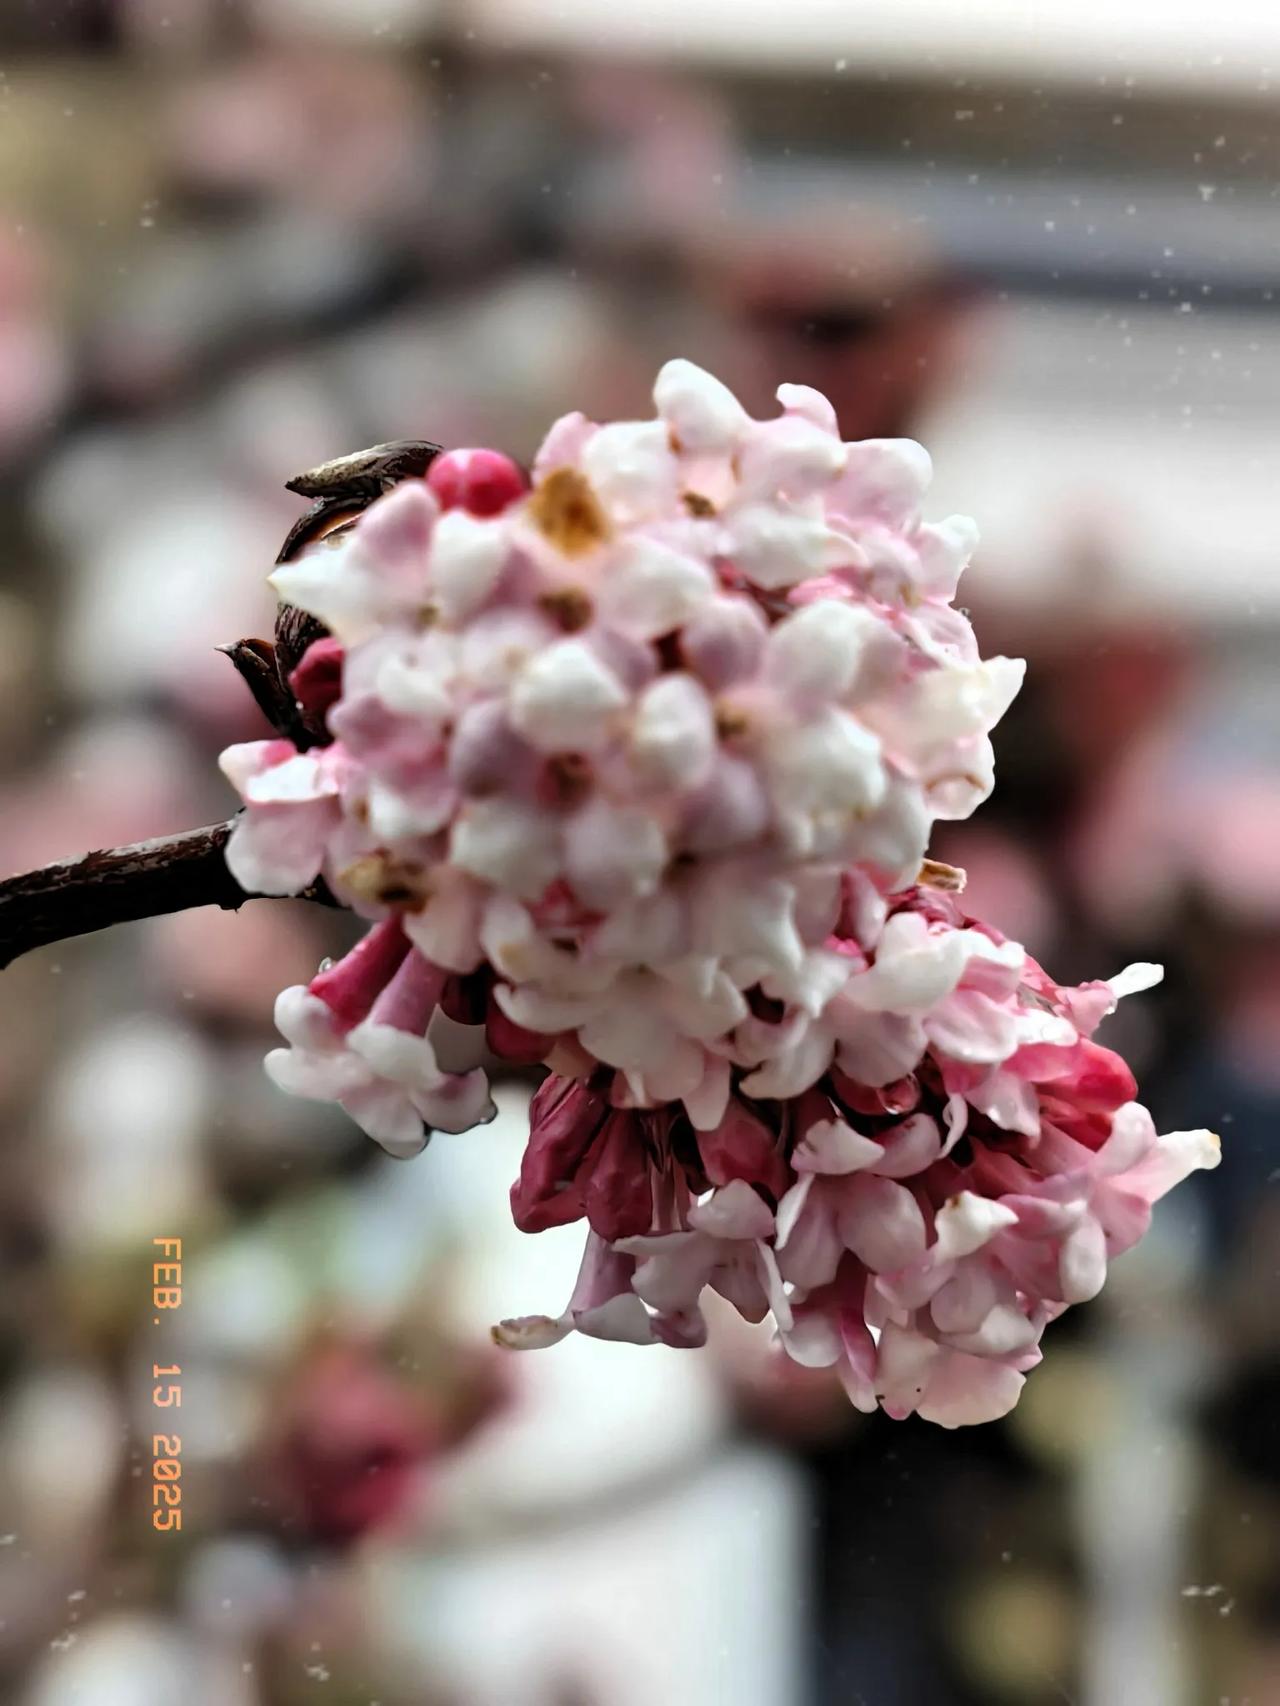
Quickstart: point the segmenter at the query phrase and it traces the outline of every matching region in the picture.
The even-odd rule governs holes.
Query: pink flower
[[[314,882],[323,868],[333,832],[340,826],[339,796],[344,755],[333,747],[300,754],[290,741],[276,739],[231,746],[222,753],[219,765],[245,801],[246,809],[228,844],[227,861],[233,875],[247,893],[294,895]]]
[[[488,1114],[482,1050],[548,1065],[511,1209],[527,1231],[585,1220],[588,1243],[574,1295],[562,1315],[515,1318],[496,1330],[508,1345],[552,1344],[569,1332],[688,1347],[706,1336],[700,1297],[709,1286],[752,1321],[769,1317],[795,1360],[837,1368],[854,1404],[956,1424],[1003,1413],[1016,1399],[1048,1321],[1102,1286],[1107,1262],[1143,1234],[1154,1201],[1191,1168],[1217,1161],[1209,1133],[1155,1134],[1126,1066],[1091,1036],[1119,997],[1152,981],[1154,967],[1065,990],[1002,934],[964,916],[953,894],[916,885],[932,821],[970,813],[992,787],[991,731],[1021,683],[1020,661],[981,658],[968,618],[951,603],[976,539],[967,519],[924,520],[930,458],[911,440],[843,444],[831,406],[816,391],[784,385],[776,418],[755,422],[721,382],[684,360],[658,373],[653,420],[598,425],[575,413],[550,428],[530,482],[496,452],[457,451],[372,505],[353,528],[276,570],[275,585],[332,633],[304,662],[297,689],[324,703],[334,743],[316,754],[276,741],[229,749],[222,763],[245,803],[227,858],[246,887],[286,894],[322,877],[372,928],[346,960],[279,998],[278,1021],[291,1046],[270,1056],[272,1076],[296,1093],[337,1101],[394,1154],[420,1149],[428,1127],[459,1130]]]
[[[478,1023],[472,1022],[462,981],[426,959],[408,941],[396,919],[374,927],[338,965],[324,967],[309,986],[286,989],[277,1000],[276,1021],[289,1046],[267,1056],[267,1070],[282,1089],[315,1099],[338,1101],[362,1129],[395,1156],[413,1155],[425,1147],[431,1128],[459,1132],[493,1117],[487,1082],[478,1067],[485,1043],[485,997],[481,994]]]

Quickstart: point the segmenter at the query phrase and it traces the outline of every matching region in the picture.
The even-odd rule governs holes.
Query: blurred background
[[[529,453],[557,413],[644,414],[655,368],[676,353],[712,367],[759,413],[784,379],[827,391],[848,437],[912,433],[934,452],[937,513],[974,513],[985,539],[964,589],[985,649],[1029,656],[1029,684],[999,732],[996,797],[932,850],[969,870],[972,903],[1068,980],[1159,959],[1168,980],[1110,1023],[1162,1125],[1220,1130],[1225,1164],[1162,1205],[1151,1240],[1117,1265],[1103,1298],[1050,1329],[1047,1359],[1008,1422],[961,1434],[855,1415],[823,1378],[778,1369],[728,1323],[702,1356],[578,1341],[521,1361],[491,1350],[486,1325],[503,1314],[561,1306],[576,1265],[577,1231],[521,1238],[506,1218],[529,1086],[501,1085],[499,1122],[397,1165],[329,1111],[281,1097],[261,1074],[274,994],[344,944],[343,921],[288,902],[164,919],[33,954],[0,981],[0,1697],[28,1706],[1190,1706],[1280,1702],[1280,674],[1280,200],[1280,12],[1255,2],[946,0],[644,0],[2,0],[0,20],[0,870],[217,819],[230,809],[214,755],[263,725],[217,643],[270,629],[265,573],[299,506],[281,482],[322,459],[402,435]],[[182,1367],[183,1531],[151,1528],[152,1367]],[[153,1238],[182,1238],[184,1304],[154,1324]]]

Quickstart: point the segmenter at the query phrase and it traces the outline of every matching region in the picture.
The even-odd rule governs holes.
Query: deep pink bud
[[[736,1179],[764,1187],[778,1200],[791,1182],[789,1167],[781,1152],[778,1135],[760,1118],[736,1100],[731,1100],[722,1121],[714,1130],[697,1132],[698,1148],[707,1177],[715,1186],[723,1186]]]
[[[521,1231],[534,1232],[575,1221],[584,1213],[583,1181],[577,1176],[610,1111],[603,1097],[588,1089],[582,1082],[551,1076],[539,1088],[530,1105],[530,1135],[522,1161],[520,1176],[511,1189],[511,1207],[514,1221]]]
[[[913,1074],[881,1087],[870,1087],[859,1084],[837,1068],[833,1068],[829,1075],[831,1086],[838,1101],[846,1111],[871,1117],[897,1116],[913,1112],[919,1105],[921,1098],[920,1084]]]
[[[653,1195],[649,1158],[643,1138],[642,1116],[631,1109],[611,1112],[588,1158],[589,1177],[584,1196],[587,1219],[592,1229],[611,1243],[627,1236],[646,1235],[651,1229],[653,1217]]]
[[[341,696],[344,648],[341,642],[332,636],[325,636],[310,645],[288,679],[298,702],[306,714],[322,723],[328,710]]]
[[[370,1014],[373,1022],[417,1035],[424,1035],[432,1016],[439,1005],[444,985],[450,974],[427,959],[416,949],[412,949],[376,1000]]]
[[[437,1426],[406,1385],[397,1381],[362,1347],[341,1345],[322,1351],[289,1384],[277,1440],[263,1467],[270,1477],[273,1496],[282,1498],[289,1515],[311,1539],[345,1546],[373,1529],[399,1520],[411,1506],[418,1477],[441,1446]]]
[[[398,919],[392,918],[375,925],[342,960],[320,972],[309,984],[310,991],[330,1008],[342,1030],[349,1030],[366,1017],[375,1001],[395,975],[410,949]]]
[[[433,462],[426,476],[428,486],[444,510],[460,508],[477,517],[487,517],[499,514],[525,493],[527,482],[524,473],[512,459],[499,452],[487,449],[461,449],[444,453]]]
[[[555,1041],[554,1036],[530,1030],[517,1024],[504,1013],[490,992],[485,1018],[486,1042],[493,1053],[506,1062],[522,1065],[538,1064],[544,1061]]]

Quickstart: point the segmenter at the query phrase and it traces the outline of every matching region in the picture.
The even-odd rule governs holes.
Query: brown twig
[[[248,900],[262,897],[248,894],[237,884],[226,865],[225,848],[236,818],[169,837],[88,853],[78,859],[60,862],[0,881],[0,971],[26,952],[118,924],[210,905],[233,911]],[[321,882],[297,896],[331,906],[337,904]]]
[[[122,923],[212,905],[232,911],[254,896],[241,889],[226,866],[225,849],[236,818],[174,836],[93,852],[0,881],[0,971],[28,951]],[[363,509],[402,480],[422,476],[442,448],[428,441],[406,440],[374,446],[307,471],[286,483],[288,489],[313,500],[310,510],[292,528],[276,560],[285,562],[339,526],[350,524]],[[247,639],[220,648],[231,659],[273,730],[303,750],[330,740],[323,721],[308,717],[293,695],[289,679],[310,643],[328,632],[314,617],[285,604],[278,611],[275,640]],[[339,904],[321,881],[296,896],[331,906]]]

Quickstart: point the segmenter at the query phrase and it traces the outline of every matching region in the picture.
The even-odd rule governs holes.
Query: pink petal
[[[817,1121],[809,1126],[793,1152],[791,1165],[800,1173],[811,1172],[834,1175],[847,1175],[864,1168],[873,1168],[880,1173],[886,1170],[878,1164],[886,1157],[884,1145],[855,1131],[845,1121],[828,1119]]]
[[[952,1261],[972,1254],[980,1249],[1001,1231],[1019,1224],[1019,1214],[1004,1204],[963,1190],[947,1201],[935,1216],[935,1247],[939,1261]]]
[[[925,1419],[947,1428],[972,1425],[997,1419],[1009,1413],[1016,1405],[1025,1381],[1024,1375],[996,1361],[946,1351],[930,1373],[926,1390],[918,1406],[919,1414]]]
[[[1062,1299],[1069,1303],[1087,1302],[1100,1292],[1105,1282],[1107,1270],[1107,1249],[1105,1235],[1101,1224],[1091,1216],[1082,1219],[1063,1241],[1059,1259]]]
[[[771,1237],[774,1230],[774,1215],[760,1196],[743,1180],[735,1179],[726,1185],[714,1191],[708,1200],[689,1211],[689,1224],[698,1230],[720,1239],[749,1240]]]
[[[869,1168],[872,1172],[886,1177],[901,1179],[920,1173],[943,1154],[942,1141],[936,1122],[929,1115],[917,1114],[879,1135],[884,1155]]]
[[[670,426],[684,452],[728,452],[736,446],[750,423],[746,411],[724,384],[688,360],[676,359],[667,362],[659,372],[654,389],[654,399],[658,415]]]
[[[891,1271],[907,1265],[923,1254],[926,1246],[926,1227],[919,1205],[909,1189],[891,1180],[861,1173],[851,1178],[843,1193],[837,1222],[843,1243],[873,1272]]]

